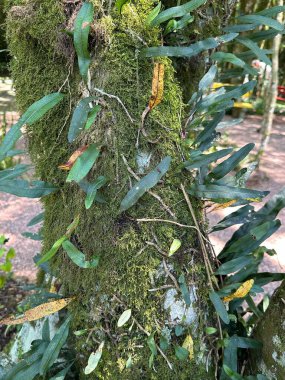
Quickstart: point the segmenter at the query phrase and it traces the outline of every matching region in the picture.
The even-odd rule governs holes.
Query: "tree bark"
[[[175,171],[175,165],[181,161],[180,146],[181,121],[184,116],[183,91],[176,78],[173,66],[169,59],[159,59],[165,66],[164,94],[162,103],[152,111],[145,122],[146,136],[140,135],[138,150],[136,144],[142,114],[151,95],[153,62],[139,57],[139,51],[146,45],[160,44],[159,30],[146,28],[144,21],[153,6],[152,0],[138,0],[125,7],[121,16],[115,9],[110,11],[97,1],[93,1],[96,15],[90,38],[90,48],[92,53],[91,86],[87,89],[79,76],[72,41],[62,30],[72,29],[73,21],[82,2],[36,0],[32,1],[8,1],[11,6],[8,19],[9,44],[13,56],[12,69],[18,105],[21,111],[44,95],[59,90],[66,93],[66,100],[40,122],[30,127],[27,132],[29,151],[35,165],[37,177],[59,185],[60,191],[43,199],[45,214],[43,233],[43,253],[47,252],[78,214],[81,221],[71,240],[88,257],[97,254],[100,258],[99,268],[83,270],[74,265],[63,251],[59,251],[52,263],[53,273],[61,281],[63,295],[77,297],[69,309],[73,316],[72,330],[89,329],[89,336],[76,337],[74,343],[80,368],[84,368],[91,352],[96,350],[101,341],[106,341],[102,358],[96,371],[90,375],[89,379],[190,379],[197,380],[213,378],[213,365],[205,366],[210,351],[204,336],[204,326],[216,324],[208,299],[209,284],[194,222],[180,187],[182,183],[186,186],[192,182],[192,177]],[[66,174],[58,169],[77,148],[90,143],[99,143],[103,147],[100,158],[91,174],[93,180],[99,175],[107,176],[109,184],[101,191],[107,203],[97,203],[87,211],[84,206],[85,195],[77,185],[65,183]],[[134,173],[139,176],[151,171],[167,154],[172,157],[172,167],[153,191],[158,197],[146,193],[133,208],[124,213],[118,213],[121,200],[135,182]],[[67,133],[72,112],[78,100],[90,94],[98,96],[102,109],[94,128],[84,133],[70,146],[67,142]],[[149,367],[148,360],[151,354],[146,339],[152,333],[157,344],[161,336],[171,337],[171,346],[164,356],[159,351],[154,362],[155,371]],[[188,334],[194,340],[194,357],[190,363],[176,359],[174,347],[182,344]],[[119,317],[125,309],[132,309],[133,323],[131,329],[116,327]],[[186,306],[179,287],[179,277],[185,276],[191,299],[190,305]],[[203,229],[202,204],[191,198],[198,224]],[[182,246],[174,256],[169,259],[167,253],[174,238],[182,240]],[[198,81],[203,71],[192,71],[192,81]],[[184,330],[182,336],[176,336],[174,330],[180,324]],[[130,355],[134,365],[127,370],[124,365]],[[132,123],[119,101],[119,97],[134,121]],[[176,222],[193,227],[185,228],[178,226]],[[156,219],[163,219],[171,222],[154,221]],[[153,221],[139,221],[147,218]]]

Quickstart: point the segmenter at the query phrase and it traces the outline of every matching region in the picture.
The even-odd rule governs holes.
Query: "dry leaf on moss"
[[[254,283],[254,280],[252,279],[245,281],[234,293],[226,297],[224,297],[223,301],[225,302],[229,302],[237,298],[242,298],[246,296],[250,291]]]
[[[193,340],[191,336],[192,335],[187,335],[183,343],[182,347],[189,351],[189,358],[190,360],[194,359],[194,345]]]
[[[58,168],[64,170],[69,171],[73,166],[75,162],[88,147],[88,145],[81,147],[74,152],[66,163],[58,166]]]
[[[73,298],[68,298],[60,299],[46,303],[40,305],[31,309],[26,311],[23,316],[22,316],[18,318],[13,315],[10,316],[1,320],[0,324],[11,325],[15,325],[24,323],[29,321],[33,321],[37,320],[54,313],[60,310],[65,307],[73,300],[74,300],[74,296]]]

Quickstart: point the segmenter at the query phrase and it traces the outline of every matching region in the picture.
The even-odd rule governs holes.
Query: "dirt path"
[[[26,225],[31,219],[41,211],[41,205],[38,199],[32,199],[20,198],[11,195],[0,193],[0,234],[4,234],[10,239],[7,245],[15,248],[17,256],[14,261],[14,270],[16,275],[26,276],[30,278],[34,278],[36,272],[32,257],[39,252],[41,247],[40,242],[30,240],[21,236],[24,231],[36,232],[38,226],[27,229]],[[271,196],[277,193],[285,184],[285,173],[284,169],[285,161],[285,117],[277,116],[275,120],[270,146],[262,162],[261,169],[261,173],[253,175],[248,185],[253,188],[265,190],[270,190]],[[255,142],[258,147],[260,136],[257,131],[261,123],[261,117],[257,116],[248,116],[243,123],[228,130],[228,143],[238,147],[242,146],[249,142]],[[285,271],[285,254],[283,250],[285,239],[285,209],[278,215],[283,224],[279,230],[265,244],[270,248],[274,248],[277,252],[277,256],[271,257],[266,257],[261,269],[278,272]],[[228,240],[235,229],[234,227],[212,234],[211,239],[217,253],[222,249],[224,242]],[[214,225],[226,215],[232,212],[233,208],[224,209],[209,214],[210,225]],[[8,99],[3,94],[11,84],[5,85],[5,89],[0,82],[0,101],[2,98],[6,110],[8,109],[6,101],[9,102],[12,95],[10,88]],[[7,114],[8,118],[15,118],[15,114]],[[263,205],[261,203],[256,205],[257,209]],[[24,161],[28,161],[27,156]]]

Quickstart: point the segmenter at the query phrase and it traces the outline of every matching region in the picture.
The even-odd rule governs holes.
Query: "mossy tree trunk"
[[[62,31],[71,28],[81,2],[39,0],[27,1],[7,1],[9,9],[7,34],[13,59],[12,70],[19,108],[22,112],[34,101],[51,92],[60,90],[66,93],[65,101],[40,122],[28,129],[28,147],[39,178],[59,185],[59,192],[42,199],[45,211],[43,253],[47,252],[76,216],[80,215],[80,224],[71,240],[89,257],[96,253],[101,259],[97,269],[81,269],[74,265],[62,250],[51,263],[54,273],[61,283],[63,295],[76,297],[70,308],[73,318],[72,329],[94,329],[88,340],[85,335],[74,340],[81,374],[90,353],[96,350],[101,341],[105,341],[103,356],[95,373],[90,375],[89,379],[202,379],[213,378],[212,369],[206,370],[206,359],[209,353],[203,331],[206,325],[216,324],[208,302],[209,286],[196,230],[164,222],[138,222],[141,218],[170,220],[186,225],[195,225],[180,187],[192,183],[191,175],[178,172],[175,168],[181,160],[180,146],[181,142],[180,130],[185,113],[182,90],[170,59],[160,60],[166,65],[163,102],[153,110],[145,122],[146,136],[141,135],[138,149],[136,143],[141,117],[151,94],[153,62],[139,57],[139,52],[145,44],[160,44],[160,31],[145,27],[145,17],[153,7],[152,0],[139,0],[125,7],[121,15],[115,10],[105,9],[100,1],[93,1],[96,15],[90,38],[90,49],[92,53],[91,84],[88,89],[80,79],[71,38]],[[109,183],[101,191],[107,203],[97,203],[87,211],[84,206],[85,195],[76,183],[65,183],[66,173],[57,169],[76,149],[90,143],[99,143],[102,147],[101,155],[89,178],[106,175]],[[165,205],[149,194],[145,194],[134,207],[123,213],[118,212],[121,201],[135,180],[128,168],[140,176],[149,171],[168,155],[172,157],[172,165],[166,176],[153,190]],[[90,94],[97,96],[102,109],[93,129],[83,132],[71,146],[67,141],[67,133],[72,111],[78,100]],[[200,30],[199,39],[218,34],[227,3],[213,2],[209,4],[215,12],[215,24],[212,14],[208,25],[196,23]],[[151,353],[147,344],[147,334],[153,334],[157,343],[160,336],[172,337],[170,349],[166,352],[167,360],[159,352],[154,362],[155,371],[149,368],[148,359]],[[174,345],[181,345],[189,333],[194,341],[194,358],[191,362],[179,361],[174,355]],[[125,309],[131,309],[136,322],[131,329],[117,327],[118,318]],[[185,276],[189,288],[191,303],[186,307],[177,281],[181,275]],[[172,258],[165,257],[174,238],[182,240],[182,246]],[[198,222],[203,229],[202,204],[191,198]],[[196,70],[197,61],[188,63],[188,71],[192,67],[191,81],[198,81],[204,70]],[[132,122],[117,99],[102,95],[97,89],[120,98],[134,121]],[[181,336],[175,336],[174,327],[182,325],[184,330]],[[133,366],[129,369],[124,369],[128,356],[132,356]],[[174,370],[169,370],[168,359],[172,364]]]

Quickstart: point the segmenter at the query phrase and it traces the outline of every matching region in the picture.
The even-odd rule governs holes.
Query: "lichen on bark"
[[[99,268],[83,270],[74,265],[61,249],[51,264],[54,272],[61,282],[64,295],[77,297],[69,309],[73,316],[72,329],[93,329],[88,341],[85,336],[73,338],[81,374],[90,353],[96,350],[99,341],[105,340],[104,352],[98,367],[89,379],[192,379],[213,378],[206,370],[205,357],[207,348],[201,343],[208,312],[207,294],[208,289],[204,266],[195,229],[183,228],[167,223],[138,223],[137,218],[172,218],[156,199],[146,193],[136,205],[121,215],[118,211],[121,200],[135,181],[128,171],[122,157],[123,154],[132,170],[138,173],[136,141],[142,113],[151,94],[153,63],[138,56],[145,44],[159,44],[159,30],[147,28],[144,21],[154,2],[148,0],[139,0],[125,6],[121,16],[115,9],[106,17],[101,1],[93,1],[96,15],[91,33],[90,46],[92,55],[91,74],[92,80],[90,90],[81,82],[71,41],[63,30],[68,27],[81,2],[74,6],[60,1],[30,0],[26,1],[9,1],[10,7],[7,32],[13,58],[12,69],[18,104],[21,111],[36,100],[50,92],[61,90],[66,93],[65,101],[40,122],[28,128],[28,148],[39,177],[60,186],[59,192],[42,199],[45,210],[43,252],[44,254],[63,233],[76,215],[80,215],[80,224],[71,240],[89,257],[96,253],[100,258]],[[181,160],[180,145],[180,128],[184,114],[183,95],[170,60],[162,59],[165,66],[165,85],[163,102],[150,113],[145,123],[146,136],[140,135],[139,151],[150,155],[149,172],[166,154],[172,157],[172,166],[154,190],[172,211],[181,224],[193,225],[192,219],[179,186],[182,181],[186,185],[192,182],[190,174],[178,172],[175,168]],[[102,191],[107,203],[96,203],[87,211],[84,206],[84,194],[77,184],[65,183],[66,174],[57,168],[79,147],[94,142],[102,145],[101,156],[90,174],[90,181],[103,174],[109,179]],[[175,286],[167,271],[177,278],[184,273],[188,284],[195,284],[197,300],[193,302],[197,315],[195,322],[188,325],[183,320],[184,334],[177,337],[174,333],[175,321],[170,320],[169,310],[164,310],[165,290],[149,291],[167,285]],[[67,142],[67,133],[74,104],[89,91],[98,96],[102,110],[93,128],[83,133],[70,146]],[[159,354],[155,359],[155,372],[148,367],[149,351],[146,334],[135,323],[131,329],[117,327],[117,319],[126,308],[131,308],[133,315],[146,332],[155,334],[157,342],[163,328],[170,327],[173,344],[166,354],[175,369],[170,370],[164,358]],[[188,333],[194,338],[194,358],[190,363],[179,361],[174,355],[174,345],[181,345]],[[164,258],[161,252],[167,252],[174,238],[182,240],[182,246],[171,259]],[[134,120],[132,124],[117,100],[100,95],[96,88],[120,98]],[[192,198],[197,218],[202,223],[201,204]],[[134,364],[128,369],[123,368],[130,354]],[[177,290],[177,301],[183,302],[181,293]],[[165,268],[162,264],[163,257],[167,263]],[[202,76],[200,71],[192,75]]]

